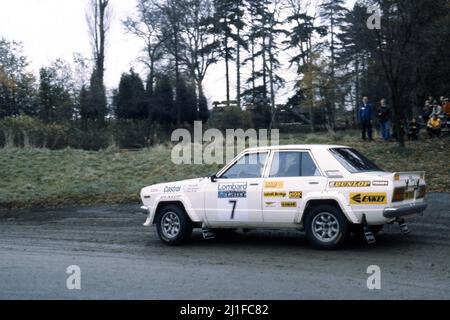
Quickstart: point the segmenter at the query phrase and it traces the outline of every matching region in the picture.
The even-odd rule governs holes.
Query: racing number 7
[[[233,204],[233,206],[231,216],[231,220],[233,220],[235,215],[236,206],[237,204],[237,200],[230,200],[229,203],[232,204]]]

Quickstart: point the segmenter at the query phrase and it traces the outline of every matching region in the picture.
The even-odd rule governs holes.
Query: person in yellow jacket
[[[429,134],[430,138],[431,138],[434,136],[439,137],[441,133],[441,129],[442,123],[440,118],[435,114],[428,122],[427,126],[427,130]]]

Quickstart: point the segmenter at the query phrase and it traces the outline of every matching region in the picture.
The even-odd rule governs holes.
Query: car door
[[[272,152],[270,164],[267,170],[267,177],[264,182],[263,191],[263,219],[266,224],[292,224],[294,221],[303,200],[308,193],[313,192],[319,192],[325,189],[327,180],[322,174],[311,154],[308,150],[302,151],[297,151],[281,150]]]
[[[209,182],[205,191],[205,217],[210,227],[249,226],[259,225],[263,222],[262,211],[262,196],[263,174],[268,156],[268,152],[255,152],[245,154],[235,161],[222,172],[219,175],[214,181]]]

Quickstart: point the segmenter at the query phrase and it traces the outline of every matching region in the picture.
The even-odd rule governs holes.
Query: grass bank
[[[139,201],[139,190],[146,185],[204,176],[219,169],[219,165],[174,165],[171,161],[171,147],[159,146],[153,148],[130,152],[123,152],[116,150],[93,152],[69,149],[58,151],[51,151],[43,149],[0,149],[0,207],[20,207],[74,205],[100,203],[119,203]],[[356,133],[340,135],[323,134],[307,135],[284,135],[281,139],[281,144],[291,144],[332,143],[348,145],[358,149],[387,171],[405,171],[426,170],[430,192],[450,192],[449,139],[426,140],[419,142],[409,142],[404,150],[397,148],[395,144],[382,142],[364,143],[358,140]]]

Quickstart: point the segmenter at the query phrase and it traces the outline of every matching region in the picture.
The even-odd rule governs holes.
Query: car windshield
[[[360,153],[357,150],[349,148],[334,148],[330,150],[331,152],[338,161],[351,173],[367,172],[380,171],[385,171],[379,167]]]

